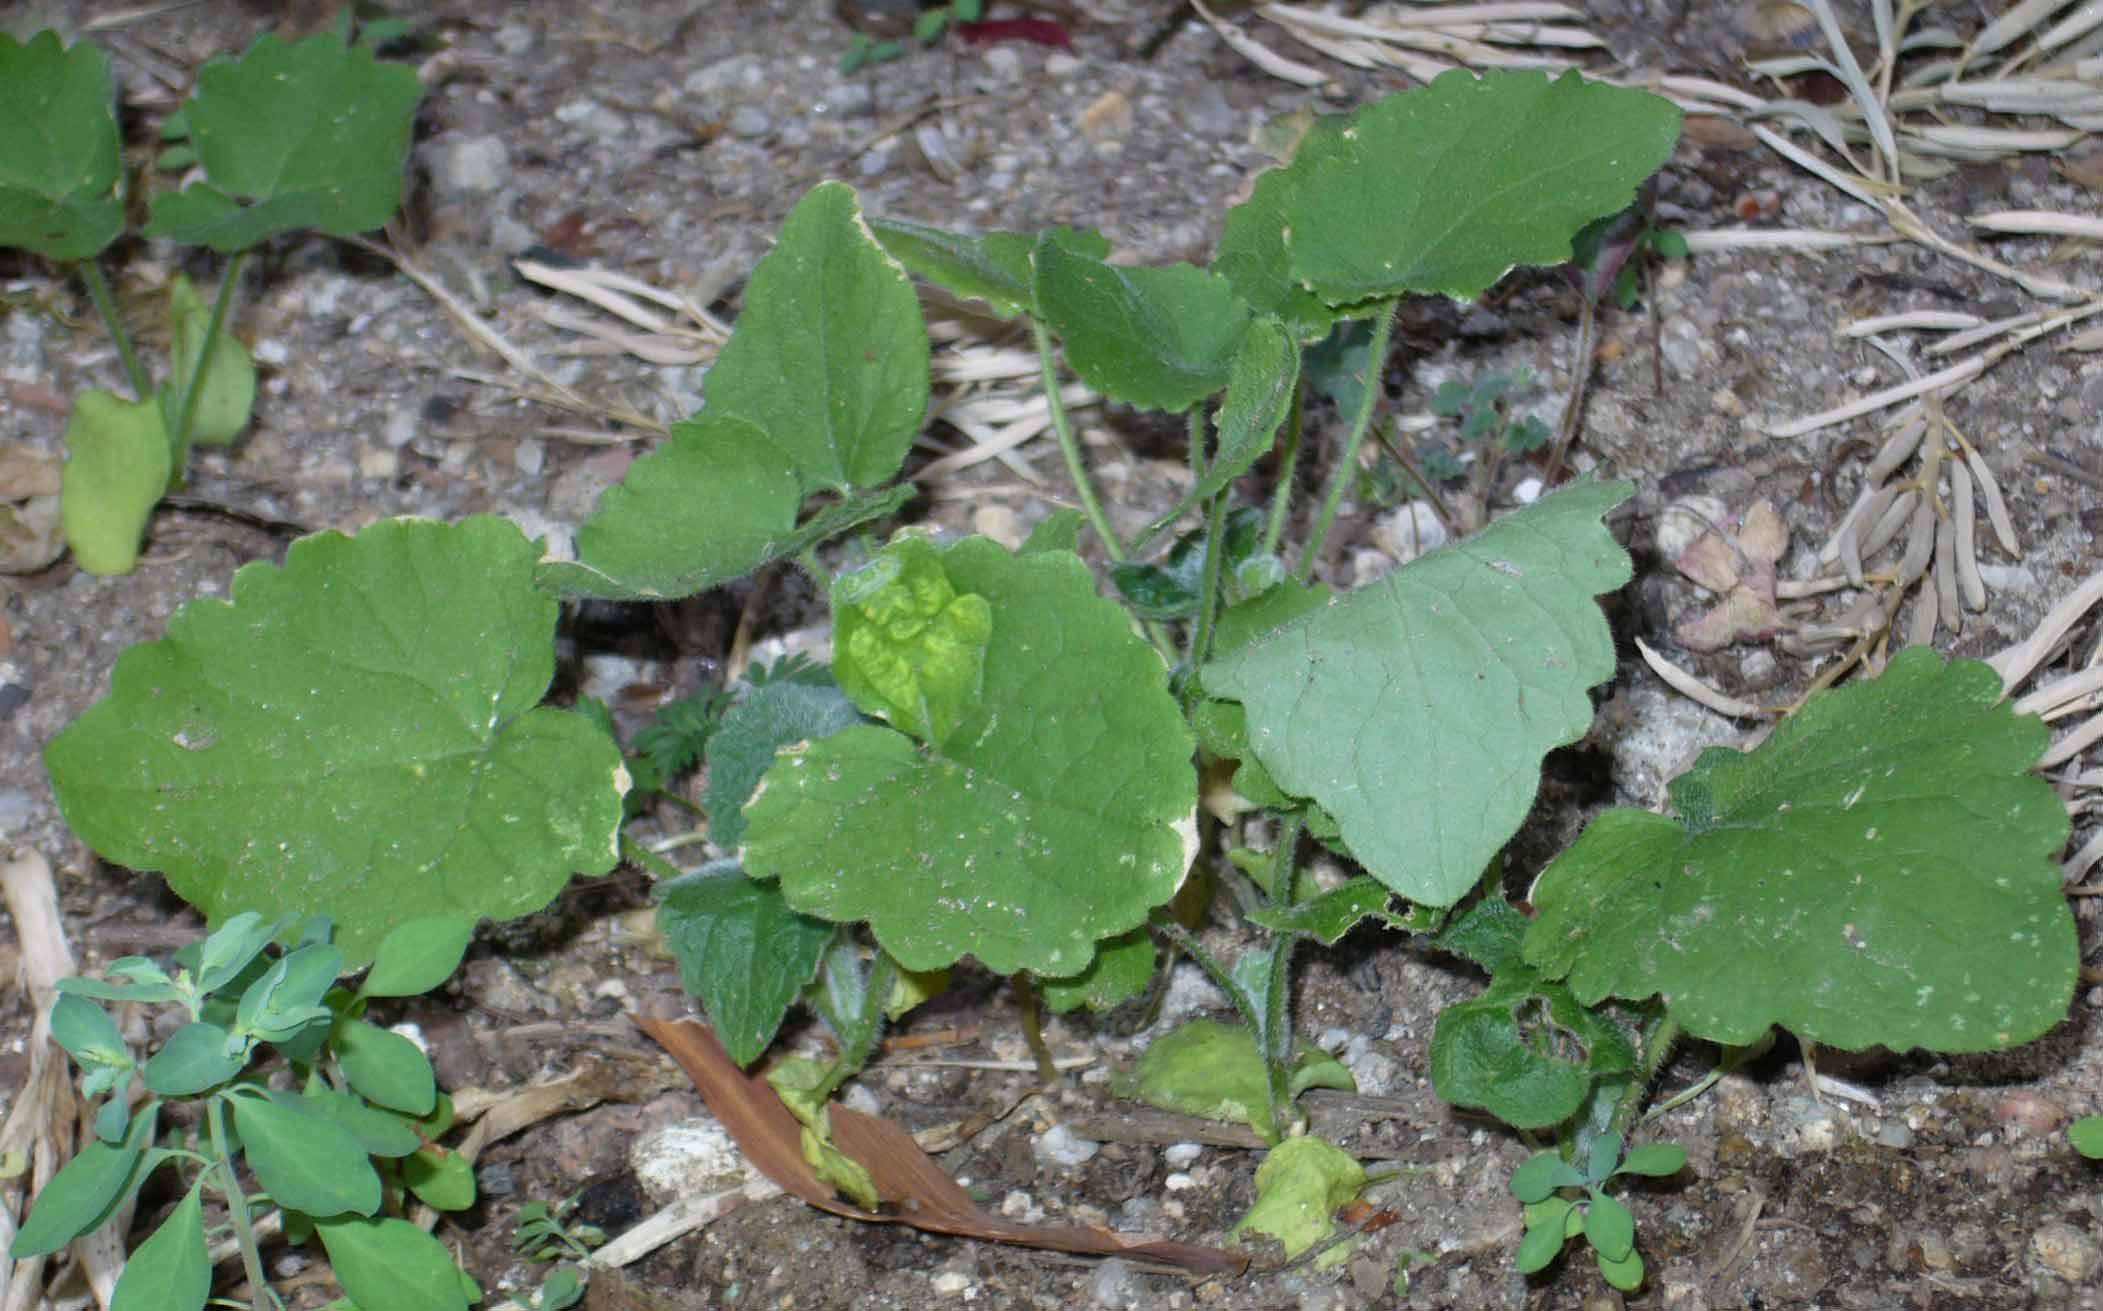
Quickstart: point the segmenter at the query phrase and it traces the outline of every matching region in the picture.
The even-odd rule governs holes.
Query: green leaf
[[[413,1224],[394,1218],[363,1219],[344,1216],[317,1218],[315,1227],[343,1292],[361,1308],[384,1308],[388,1311],[468,1311],[460,1270],[442,1243]]]
[[[256,388],[256,369],[245,347],[222,327],[203,378],[187,439],[192,444],[222,445],[231,443],[250,421]],[[166,432],[172,437],[178,431],[183,389],[189,385],[209,331],[211,312],[184,275],[178,274],[170,284],[171,379],[156,391]]]
[[[1256,1172],[1256,1202],[1231,1232],[1236,1236],[1251,1231],[1268,1235],[1281,1241],[1288,1258],[1295,1257],[1329,1236],[1335,1228],[1333,1213],[1357,1196],[1367,1183],[1366,1171],[1354,1158],[1316,1136],[1302,1136],[1286,1140],[1270,1151]],[[1351,1244],[1342,1244],[1324,1253],[1316,1262],[1316,1268],[1326,1268],[1348,1258]]]
[[[923,418],[929,392],[929,345],[916,294],[903,267],[879,246],[862,218],[853,189],[829,181],[810,189],[784,222],[776,248],[758,263],[744,291],[744,310],[708,374],[707,413],[740,416],[760,429],[766,441],[800,475],[802,487],[841,490],[882,484],[896,474]]]
[[[134,1114],[122,1142],[113,1145],[98,1138],[89,1142],[36,1193],[31,1209],[7,1251],[15,1261],[50,1253],[97,1226],[110,1208],[137,1182],[141,1163],[156,1129],[159,1103],[151,1101]]]
[[[54,1001],[50,1021],[50,1035],[66,1050],[82,1071],[82,1095],[92,1098],[121,1087],[135,1068],[132,1055],[115,1022],[102,1007],[80,996],[62,992]]]
[[[95,43],[83,40],[66,49],[56,32],[46,29],[24,44],[0,32],[0,122],[11,126],[0,134],[0,246],[26,249],[53,260],[74,261],[91,258],[115,240],[123,229],[123,204],[118,192],[121,170],[114,91],[107,60]]]
[[[246,1066],[250,1049],[247,1040],[237,1038],[219,1025],[195,1021],[177,1030],[145,1064],[141,1074],[148,1089],[162,1096],[189,1096],[202,1093],[234,1077]]]
[[[116,1284],[110,1311],[199,1311],[210,1297],[211,1269],[202,1214],[202,1181],[190,1188],[174,1210],[148,1238],[132,1251]]]
[[[743,576],[771,561],[791,557],[810,545],[894,512],[915,494],[910,484],[850,497],[821,509],[800,524],[794,520],[801,498],[797,476],[751,423],[712,411],[674,426],[669,441],[635,462],[622,482],[610,488],[577,534],[578,561],[545,561],[536,574],[541,585],[562,595],[627,600],[677,599]]]
[[[1552,1196],[1557,1189],[1583,1186],[1584,1180],[1582,1174],[1553,1151],[1542,1151],[1536,1153],[1513,1172],[1507,1187],[1518,1201],[1530,1205],[1543,1202]]]
[[[1429,291],[1472,299],[1516,264],[1556,265],[1570,258],[1572,237],[1588,222],[1628,206],[1637,186],[1666,160],[1678,136],[1679,110],[1653,94],[1586,81],[1573,70],[1552,82],[1540,72],[1454,70],[1413,91],[1387,97],[1361,110],[1296,172],[1302,184],[1286,193],[1283,204],[1292,276],[1334,306]]]
[[[1199,528],[1181,536],[1160,564],[1121,563],[1110,568],[1111,580],[1139,617],[1155,619],[1182,619],[1195,614],[1203,584],[1206,533]],[[1265,517],[1260,509],[1244,505],[1228,511],[1221,536],[1223,572],[1228,573],[1254,556],[1261,543]],[[1179,514],[1163,517],[1162,524],[1171,523]]]
[[[457,969],[473,937],[475,919],[463,916],[436,916],[410,920],[396,926],[379,942],[370,971],[358,991],[360,998],[419,996],[440,987]]]
[[[168,489],[171,467],[169,440],[156,402],[127,402],[109,392],[92,389],[77,394],[66,434],[68,456],[62,473],[61,518],[69,547],[81,569],[106,576],[128,572],[137,562],[142,535],[154,507]]]
[[[887,252],[912,272],[963,298],[983,300],[1000,318],[1036,311],[1029,255],[1042,235],[1077,253],[1099,259],[1109,255],[1109,241],[1093,230],[1054,228],[1041,234],[995,231],[973,236],[906,221],[871,218],[867,224]]]
[[[338,1026],[333,1044],[351,1087],[367,1100],[390,1109],[418,1116],[428,1113],[436,1102],[435,1077],[429,1060],[413,1040],[359,1019]]]
[[[314,1091],[302,1096],[304,1108],[349,1131],[367,1155],[390,1159],[406,1157],[423,1147],[423,1138],[398,1116],[372,1108],[352,1094],[332,1091]]]
[[[1035,980],[1045,1006],[1054,1013],[1065,1013],[1077,1009],[1106,1010],[1143,995],[1153,977],[1157,961],[1157,949],[1147,928],[1141,927],[1100,942],[1088,968],[1073,976]]]
[[[308,1108],[301,1098],[289,1094],[249,1092],[229,1098],[246,1161],[279,1207],[303,1212],[318,1219],[347,1212],[370,1216],[382,1205],[381,1183],[357,1137],[334,1121]]]
[[[199,599],[177,613],[164,640],[131,648],[117,662],[110,693],[49,744],[45,757],[66,820],[103,856],[134,868],[165,871],[172,887],[216,921],[250,907],[334,917],[347,966],[357,969],[397,924],[434,915],[513,917],[543,907],[575,872],[597,873],[611,867],[625,781],[616,747],[580,715],[536,706],[551,680],[557,602],[531,585],[535,548],[507,521],[479,516],[454,526],[415,520],[380,521],[352,539],[328,532],[295,543],[283,567],[252,563],[235,576],[232,601]]]
[[[658,886],[657,926],[679,964],[682,987],[701,1003],[710,1023],[734,1061],[743,1067],[757,1059],[772,1041],[791,1003],[816,975],[820,959],[837,930],[833,925],[790,910],[778,884],[747,879],[733,862],[724,861]],[[794,685],[776,685],[764,690],[791,691]]]
[[[1611,1260],[1603,1253],[1596,1253],[1598,1267],[1602,1276],[1611,1286],[1626,1292],[1634,1292],[1642,1286],[1645,1272],[1640,1255],[1632,1247],[1624,1259]]]
[[[1077,556],[1052,552],[1019,559],[985,538],[969,538],[939,552],[943,571],[955,593],[984,595],[993,607],[982,694],[939,750],[926,750],[895,730],[861,725],[778,757],[746,811],[745,869],[758,877],[779,877],[791,907],[833,922],[867,920],[882,946],[909,970],[937,969],[971,953],[998,974],[1028,969],[1053,978],[1085,967],[1099,940],[1136,927],[1181,884],[1193,851],[1195,783],[1190,738],[1158,655],[1135,633],[1122,609],[1096,595],[1093,577]]]
[[[1086,520],[1080,511],[1068,508],[1060,508],[1052,511],[1032,528],[1018,554],[1026,556],[1061,551],[1077,554],[1080,535]]]
[[[60,979],[55,986],[60,993],[113,1001],[138,1001],[152,1004],[180,1001],[192,996],[192,984],[179,986],[159,965],[148,958],[133,956],[112,961],[104,970],[109,979],[101,980],[82,977]],[[131,980],[127,982],[112,982],[119,979]]]
[[[1041,317],[1064,342],[1066,361],[1085,382],[1110,398],[1147,409],[1181,412],[1226,386],[1252,314],[1227,279],[1186,264],[1157,268],[1115,266],[1073,250],[1056,238],[1041,239],[1033,253],[1034,291]]]
[[[1614,671],[1614,648],[1607,622],[1592,598],[1628,580],[1629,561],[1599,518],[1631,492],[1628,483],[1582,483],[1548,496],[1463,542],[1435,551],[1204,666],[1205,688],[1244,703],[1254,755],[1285,792],[1314,799],[1339,822],[1344,840],[1369,873],[1415,902],[1444,907],[1467,892],[1526,815],[1538,787],[1540,756],[1583,735],[1593,718],[1587,689]]]
[[[1505,1122],[1521,1129],[1548,1129],[1576,1113],[1600,1077],[1632,1069],[1635,1057],[1626,1037],[1610,1020],[1579,1006],[1565,985],[1543,982],[1535,970],[1514,961],[1501,970],[1480,997],[1444,1008],[1436,1022],[1431,1049],[1431,1074],[1439,1097],[1456,1105],[1481,1107]]]
[[[1327,116],[1317,120],[1300,141],[1289,164],[1260,173],[1248,198],[1228,211],[1211,268],[1231,282],[1238,296],[1256,310],[1280,317],[1298,342],[1315,342],[1327,334],[1340,314],[1299,282],[1293,271],[1287,237],[1289,198],[1306,183],[1316,163],[1337,153],[1343,146],[1344,116]]]
[[[2065,1017],[2079,967],[2075,928],[2053,857],[2068,838],[2068,815],[2048,783],[2029,772],[2047,742],[2046,727],[1999,704],[2003,685],[1989,666],[1913,648],[1894,658],[1880,678],[1821,693],[1749,754],[1712,748],[1669,788],[1679,818],[1629,810],[1608,811],[1541,875],[1532,896],[1539,916],[1526,937],[1526,958],[1553,975],[1566,975],[1579,1000],[1662,995],[1672,1018],[1694,1036],[1745,1046],[1774,1025],[1831,1047],[1973,1051],[2003,1048],[2035,1038]]]
[[[981,700],[985,655],[992,633],[992,608],[985,596],[958,592],[944,572],[937,549],[924,538],[904,536],[863,567],[838,575],[830,590],[835,632],[834,672],[842,689],[862,711],[938,748]]]
[[[1329,891],[1285,906],[1275,906],[1247,912],[1245,918],[1274,932],[1297,933],[1313,937],[1325,945],[1333,945],[1365,919],[1376,919],[1391,927],[1406,927],[1407,921],[1389,910],[1392,891],[1375,879],[1360,875]]]
[[[215,58],[198,71],[197,89],[184,109],[207,180],[154,198],[147,234],[228,252],[246,249],[276,234],[309,227],[339,237],[383,226],[401,205],[404,164],[422,87],[413,68],[397,63],[379,63],[368,47],[346,48],[338,36],[318,33],[292,45],[266,34],[239,59]]]
[[[1590,1143],[1585,1174],[1587,1186],[1596,1186],[1610,1178],[1621,1158],[1625,1140],[1618,1131],[1596,1135]]]
[[[1565,1224],[1572,1203],[1563,1198],[1555,1198],[1543,1203],[1544,1214],[1538,1219],[1530,1221],[1515,1255],[1514,1266],[1521,1274],[1530,1274],[1546,1268],[1560,1253],[1564,1243]]]
[[[1115,1082],[1118,1093],[1170,1111],[1224,1121],[1244,1121],[1267,1139],[1271,1134],[1266,1067],[1254,1035],[1246,1026],[1202,1019],[1188,1022],[1155,1040],[1143,1053],[1130,1075]],[[1295,1060],[1289,1086],[1294,1095],[1316,1086],[1356,1091],[1348,1069],[1320,1050],[1302,1050]]]
[[[435,1146],[424,1146],[405,1159],[401,1168],[404,1183],[417,1198],[438,1211],[455,1212],[469,1209],[476,1201],[476,1184],[473,1166],[463,1154]]]
[[[1501,896],[1492,895],[1472,905],[1439,934],[1432,944],[1437,949],[1459,955],[1495,975],[1519,963],[1525,933],[1530,921],[1522,911]]]
[[[1686,1151],[1682,1146],[1672,1143],[1649,1143],[1630,1150],[1613,1174],[1666,1177],[1677,1173],[1686,1164]]]
[[[858,712],[827,674],[822,684],[778,680],[747,690],[727,712],[706,747],[707,781],[701,803],[708,820],[710,840],[725,851],[736,851],[742,845],[747,827],[743,809],[780,748],[833,735],[861,721]]]
[[[2075,1120],[2069,1127],[2069,1142],[2081,1155],[2093,1159],[2103,1158],[2103,1115],[2091,1115]]]
[[[282,922],[266,921],[259,911],[244,911],[228,917],[199,945],[196,972],[196,989],[201,994],[216,993],[238,980],[270,943],[282,926]]]
[[[234,1032],[272,1042],[286,1041],[312,1022],[331,1018],[331,1012],[321,1003],[343,966],[341,951],[326,943],[312,943],[283,956],[243,992],[237,1011]]]

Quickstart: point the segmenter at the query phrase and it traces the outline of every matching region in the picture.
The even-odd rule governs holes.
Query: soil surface
[[[556,253],[680,292],[734,319],[740,283],[802,191],[825,177],[854,183],[868,212],[963,228],[1094,225],[1132,262],[1202,259],[1265,154],[1258,128],[1297,109],[1341,110],[1407,85],[1398,74],[1322,63],[1334,80],[1311,90],[1269,77],[1194,23],[1141,59],[1166,7],[1152,0],[1079,0],[1040,8],[1071,34],[1072,49],[949,41],[841,75],[850,28],[812,0],[641,0],[601,7],[533,0],[452,0],[414,10],[426,86],[402,251],[569,387],[667,422],[697,407],[703,367],[575,352],[582,338],[545,320],[556,298],[513,273],[515,257]],[[184,497],[160,509],[138,571],[105,579],[59,564],[0,582],[0,840],[39,848],[57,867],[66,928],[86,968],[187,943],[202,926],[154,877],[104,866],[64,828],[38,760],[41,746],[105,690],[115,657],[251,561],[281,559],[291,534],[403,515],[509,514],[534,534],[566,536],[649,437],[544,405],[425,292],[368,250],[321,238],[277,242],[252,264],[234,324],[265,370],[254,429],[232,449],[199,453]],[[1644,1131],[1688,1146],[1688,1169],[1631,1197],[1652,1278],[1633,1306],[1939,1308],[2098,1305],[2103,1266],[2103,1179],[2064,1142],[2068,1119],[2103,1109],[2102,989],[2085,982],[2066,1022],[2041,1042],[1990,1058],[1820,1054],[1858,1092],[1813,1099],[1789,1041]],[[1550,759],[1537,814],[1507,856],[1519,887],[1603,804],[1652,805],[1701,744],[1742,741],[1740,726],[1669,692],[1633,653],[1637,637],[1731,694],[1785,706],[1828,661],[1757,641],[1701,656],[1675,645],[1671,628],[1707,603],[1656,546],[1666,507],[1696,495],[1735,513],[1766,497],[1791,531],[1786,577],[1828,540],[1880,435],[1868,420],[1777,442],[1762,429],[1900,380],[1891,361],[1833,329],[1861,315],[1936,308],[1999,317],[2034,307],[2015,287],[1906,244],[1821,253],[1717,252],[1663,267],[1642,310],[1604,315],[1577,459],[1640,488],[1616,522],[1639,573],[1612,609],[1628,655],[1589,740]],[[1302,958],[1298,1027],[1353,1068],[1360,1093],[1309,1100],[1346,1150],[1399,1168],[1367,1195],[1384,1220],[1343,1262],[1199,1283],[1130,1262],[1084,1260],[837,1219],[785,1198],[749,1204],[593,1283],[589,1306],[702,1308],[1147,1307],[1609,1307],[1623,1300],[1576,1258],[1529,1279],[1512,1270],[1521,1214],[1504,1186],[1529,1145],[1434,1098],[1425,1059],[1437,1010],[1478,990],[1479,974],[1386,936],[1362,932]],[[579,1217],[617,1235],[686,1191],[705,1189],[706,1109],[626,1011],[686,1011],[675,968],[637,927],[649,880],[628,869],[575,888],[539,917],[486,930],[454,985],[383,1017],[419,1026],[446,1088],[501,1090],[590,1069],[588,1106],[490,1145],[480,1158],[481,1203],[438,1229],[492,1294],[533,1284],[509,1241],[520,1204],[579,1194]],[[1049,1022],[1053,1051],[1089,1060],[1055,1090],[1035,1091],[1012,1000],[999,982],[974,977],[907,1020],[849,1097],[918,1131],[1005,1114],[940,1157],[973,1194],[1002,1213],[1218,1244],[1251,1200],[1259,1153],[1217,1126],[1158,1121],[1110,1095],[1109,1075],[1169,1025],[1225,1007],[1185,966],[1156,1021],[1120,1015]],[[2044,341],[2012,356],[1951,400],[1952,416],[2000,477],[2023,554],[1983,549],[1991,600],[1936,645],[1983,656],[2019,639],[2094,566],[2091,529],[2103,511],[2103,362]],[[568,628],[569,685],[607,697],[631,727],[656,705],[720,678],[742,617],[762,653],[823,642],[820,607],[789,573],[762,598],[747,585],[671,608],[588,607]],[[1383,378],[1392,411],[1422,417],[1438,382],[1527,366],[1536,379],[1515,403],[1554,424],[1571,383],[1577,299],[1557,273],[1519,273],[1477,304],[1409,303]],[[12,252],[0,252],[0,435],[59,452],[72,393],[123,385],[120,364],[77,287]],[[1878,230],[1875,215],[1734,129],[1716,125],[1685,138],[1658,181],[1659,212],[1674,226]],[[242,48],[282,17],[256,5],[204,3],[107,29],[132,134],[144,143],[205,58]],[[1754,89],[1738,61],[1764,11],[1597,0],[1587,19],[1612,49],[1599,71],[1694,73]],[[1072,492],[1042,440],[927,481],[912,518],[1014,539]],[[1081,412],[1092,454],[1127,529],[1169,505],[1187,478],[1172,424],[1102,406]],[[2095,213],[2099,196],[2035,156],[1960,169],[1917,188],[1917,210],[1945,234],[1984,207]],[[1392,566],[1398,547],[1387,506],[1354,503],[1323,571],[1342,585]],[[123,299],[142,302],[178,271],[210,280],[211,258],[132,240],[106,260]],[[31,999],[0,993],[0,1097],[26,1071]],[[62,2],[0,12],[10,27],[75,30],[108,6]],[[1701,1078],[1717,1052],[1690,1042],[1660,1079],[1661,1092]],[[284,1249],[272,1265],[304,1306],[333,1295]],[[1514,463],[1481,489],[1491,511],[1511,506],[1531,468]],[[2050,267],[2091,289],[2103,281],[2093,246]],[[2052,243],[2011,238],[1995,254],[2043,269]],[[1968,0],[1940,17],[1971,32],[1994,16]],[[2097,944],[2096,901],[2076,901],[2086,949]],[[965,444],[936,424],[926,460]],[[172,1199],[149,1195],[137,1233]]]

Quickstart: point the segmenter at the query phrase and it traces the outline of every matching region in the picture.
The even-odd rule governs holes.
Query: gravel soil
[[[669,421],[697,407],[703,368],[584,353],[511,261],[552,251],[680,292],[734,320],[741,282],[798,196],[825,177],[852,182],[868,212],[964,228],[1094,225],[1131,261],[1203,260],[1228,207],[1267,160],[1257,128],[1296,109],[1340,110],[1406,85],[1395,72],[1345,69],[1312,90],[1270,78],[1196,24],[1139,58],[1165,7],[1151,0],[1055,4],[1073,48],[949,41],[841,75],[849,27],[810,0],[635,0],[619,6],[448,0],[409,19],[430,40],[403,251],[465,306],[582,394]],[[63,826],[38,759],[43,745],[105,690],[114,658],[251,561],[281,559],[292,534],[405,515],[509,514],[535,535],[566,536],[649,438],[546,406],[422,289],[370,250],[322,238],[281,240],[251,262],[234,325],[265,369],[255,426],[235,447],[198,453],[185,494],[158,512],[138,571],[104,579],[61,563],[0,580],[0,843],[37,848],[56,866],[66,929],[85,966],[176,948],[201,924],[155,877],[104,866]],[[1644,1131],[1687,1145],[1688,1169],[1631,1195],[1652,1279],[1628,1304],[1657,1308],[2097,1306],[2103,1268],[2103,1180],[2065,1144],[2064,1123],[2103,1108],[2102,988],[2085,981],[2066,1022],[2038,1043],[1990,1058],[1819,1054],[1860,1096],[1809,1095],[1800,1051],[1788,1040]],[[1866,420],[1782,442],[1762,430],[1899,380],[1885,357],[1832,331],[1850,318],[1922,308],[2006,316],[2033,306],[2011,285],[1907,244],[1822,253],[1718,252],[1661,268],[1643,310],[1604,315],[1577,461],[1638,485],[1615,525],[1637,559],[1637,579],[1610,607],[1628,653],[1590,739],[1551,758],[1537,812],[1506,858],[1523,881],[1606,803],[1650,805],[1701,745],[1742,740],[1740,726],[1667,691],[1633,654],[1637,637],[1730,694],[1783,706],[1823,667],[1766,640],[1699,655],[1674,644],[1672,627],[1707,603],[1657,547],[1671,505],[1777,506],[1791,536],[1785,577],[1831,536],[1878,435]],[[1481,986],[1467,967],[1365,931],[1302,957],[1298,1027],[1353,1067],[1360,1093],[1309,1101],[1345,1149],[1397,1168],[1368,1195],[1383,1221],[1342,1261],[1211,1280],[842,1220],[783,1197],[748,1205],[592,1284],[597,1308],[1243,1307],[1605,1308],[1623,1303],[1582,1260],[1527,1278],[1511,1268],[1521,1217],[1504,1184],[1529,1145],[1432,1097],[1426,1055],[1437,1010]],[[437,1230],[492,1293],[532,1285],[508,1239],[520,1204],[579,1194],[579,1216],[615,1235],[709,1179],[708,1114],[686,1080],[624,1015],[688,1005],[643,924],[649,880],[630,869],[573,889],[542,915],[485,931],[453,985],[385,1016],[420,1026],[445,1087],[502,1090],[589,1071],[583,1108],[489,1145],[480,1159],[481,1202]],[[972,977],[907,1020],[849,1097],[918,1131],[1001,1116],[939,1157],[978,1199],[1004,1214],[1219,1243],[1251,1200],[1258,1154],[1231,1132],[1147,1115],[1111,1096],[1108,1078],[1169,1025],[1224,1006],[1186,966],[1152,1027],[1123,1014],[1049,1022],[1052,1049],[1091,1060],[1051,1091],[1001,1063],[1026,1058],[1011,997],[998,981]],[[2103,358],[2041,341],[1954,397],[1951,415],[1999,476],[2023,554],[1984,549],[1990,603],[1935,644],[1976,657],[2018,640],[2096,564],[2091,530],[2103,513]],[[567,685],[609,697],[626,721],[720,676],[743,620],[761,653],[823,640],[817,601],[786,571],[763,596],[747,585],[665,609],[589,607],[566,629]],[[1524,271],[1472,306],[1425,299],[1406,306],[1382,381],[1395,413],[1424,416],[1438,382],[1526,366],[1536,379],[1514,404],[1554,422],[1570,386],[1578,307],[1565,281]],[[121,366],[77,286],[13,252],[0,252],[0,436],[59,453],[72,393],[122,385]],[[1659,210],[1673,225],[1876,230],[1874,215],[1725,124],[1686,137],[1658,181]],[[279,22],[264,6],[207,2],[110,30],[129,131],[145,142],[191,70]],[[1760,35],[1765,9],[1598,0],[1588,14],[1625,70],[1701,74],[1753,88],[1736,57]],[[929,480],[911,518],[1011,539],[1072,495],[1055,453],[1044,442]],[[1187,481],[1173,424],[1100,406],[1081,412],[1089,448],[1124,527],[1150,519]],[[2043,156],[1966,167],[1917,188],[1917,211],[1948,235],[1986,207],[2096,213],[2099,195]],[[1387,507],[1352,504],[1324,569],[1340,585],[1392,566],[1399,545]],[[107,257],[121,300],[142,302],[176,272],[212,278],[211,258],[135,240]],[[0,993],[0,1099],[22,1084],[33,1005],[20,988]],[[0,11],[9,27],[77,29],[106,5],[54,3]],[[273,1267],[303,1307],[334,1295],[282,1249]],[[1717,1053],[1692,1042],[1659,1081],[1669,1091],[1702,1077]],[[2092,245],[2049,267],[2092,289],[2103,279]],[[2043,269],[2053,243],[2010,238],[1997,256]],[[1492,509],[1508,507],[1529,470],[1514,466],[1485,489]],[[1968,32],[1993,16],[1966,2],[1941,17]],[[2096,949],[2096,901],[2076,901],[2085,950]],[[926,459],[964,444],[937,424]],[[15,976],[12,939],[0,940],[0,980]],[[138,1233],[174,1198],[148,1195]]]

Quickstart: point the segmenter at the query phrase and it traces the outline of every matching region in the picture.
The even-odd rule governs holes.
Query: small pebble
[[[732,113],[728,123],[728,129],[733,135],[745,139],[754,139],[765,135],[772,129],[772,121],[766,113],[756,107],[747,105],[740,107]]]
[[[1080,70],[1084,63],[1081,59],[1065,51],[1055,51],[1046,57],[1043,66],[1045,74],[1050,78],[1064,80]]]
[[[437,193],[449,195],[492,193],[502,188],[509,179],[511,166],[508,147],[502,139],[493,135],[472,137],[445,143],[435,153],[432,159],[432,182]]]
[[[1113,1257],[1099,1263],[1089,1277],[1088,1294],[1091,1305],[1111,1311],[1128,1311],[1140,1304],[1144,1289],[1138,1274],[1130,1264],[1122,1259]]]
[[[1130,129],[1133,113],[1131,102],[1120,92],[1113,90],[1103,94],[1082,111],[1078,123],[1080,133],[1090,141],[1100,142],[1120,140]]]
[[[1022,60],[1020,54],[1012,48],[1004,45],[991,45],[984,51],[983,60],[989,72],[1003,82],[1012,82],[1018,78],[1022,70]]]
[[[948,1296],[954,1296],[965,1293],[971,1287],[971,1279],[960,1271],[943,1271],[935,1275],[931,1281],[931,1286],[935,1292]]]
[[[2040,1265],[2070,1284],[2081,1285],[2092,1279],[2103,1266],[2103,1251],[2085,1231],[2063,1222],[2052,1222],[2039,1227],[2032,1235],[2031,1250]]]
[[[1195,1142],[1180,1142],[1168,1146],[1163,1153],[1164,1161],[1173,1169],[1184,1169],[1195,1162],[1202,1154],[1204,1150],[1203,1145]]]
[[[1062,1124],[1054,1126],[1032,1139],[1031,1148],[1040,1165],[1074,1168],[1084,1164],[1095,1156],[1101,1145],[1076,1135],[1066,1126]]]

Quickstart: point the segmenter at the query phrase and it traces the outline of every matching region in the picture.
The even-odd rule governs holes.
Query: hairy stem
[[[137,399],[144,402],[153,390],[151,378],[138,358],[131,341],[123,326],[113,295],[96,258],[90,257],[77,266],[91,300],[113,339]]]
[[[250,1289],[250,1305],[253,1311],[272,1311],[279,1303],[265,1276],[249,1211],[249,1204],[226,1146],[225,1099],[214,1095],[206,1101],[206,1116],[216,1167],[219,1173]]]
[[[1261,549],[1264,554],[1276,553],[1288,520],[1301,444],[1301,430],[1306,384],[1303,378],[1295,384],[1291,407],[1285,425],[1284,446],[1279,463],[1276,486],[1273,493]]]
[[[1296,578],[1303,584],[1311,579],[1320,551],[1340,506],[1356,475],[1359,453],[1367,436],[1380,394],[1380,381],[1399,297],[1378,302],[1360,403],[1343,451],[1333,472],[1328,490],[1303,552]]]
[[[1060,399],[1057,372],[1050,333],[1040,321],[1032,317],[1029,321],[1041,368],[1043,386],[1052,427],[1084,513],[1113,563],[1123,563],[1127,558],[1126,548],[1103,510],[1086,469],[1070,419]]]
[[[1614,1109],[1610,1130],[1625,1136],[1635,1122],[1644,1097],[1681,1034],[1681,1027],[1660,1007],[1639,1028],[1639,1067]]]

